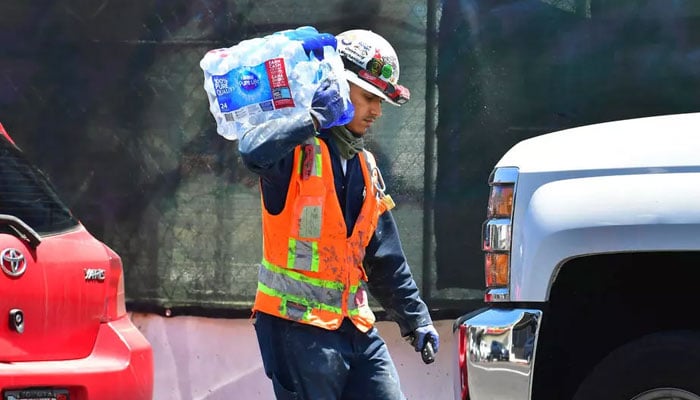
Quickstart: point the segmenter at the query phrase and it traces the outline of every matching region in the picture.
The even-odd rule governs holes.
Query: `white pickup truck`
[[[531,138],[514,145],[498,162],[488,180],[491,188],[483,234],[486,282],[485,307],[458,318],[454,323],[455,363],[455,398],[461,400],[523,400],[527,399],[624,400],[700,400],[700,112],[616,121],[575,128]]]

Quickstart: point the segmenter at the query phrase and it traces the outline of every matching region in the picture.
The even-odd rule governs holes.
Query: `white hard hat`
[[[337,35],[337,49],[345,65],[345,73],[347,80],[397,106],[404,104],[411,98],[408,89],[398,84],[400,70],[397,55],[391,44],[378,34],[368,30],[355,29],[343,32]]]

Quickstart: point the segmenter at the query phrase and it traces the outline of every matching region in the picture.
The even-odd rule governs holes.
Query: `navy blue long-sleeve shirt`
[[[372,295],[384,308],[392,320],[398,323],[402,336],[406,336],[418,327],[432,324],[427,306],[422,300],[403,251],[396,224],[390,211],[386,211],[380,216],[377,227],[366,249],[365,259],[363,263],[368,277],[367,288]],[[263,201],[267,211],[273,214],[281,212],[285,202],[293,168],[294,148],[316,134],[311,118],[307,116],[300,116],[290,119],[269,121],[244,134],[239,141],[239,151],[246,166],[260,176]],[[341,158],[333,141],[329,137],[329,132],[323,131],[318,135],[328,146],[331,157],[335,188],[345,220],[348,237],[351,234],[363,203],[364,181],[357,154],[347,161],[346,172],[342,171]]]

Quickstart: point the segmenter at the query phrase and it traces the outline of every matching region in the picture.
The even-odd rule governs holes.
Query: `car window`
[[[6,214],[14,216],[22,220],[38,233],[47,234],[59,232],[77,226],[78,222],[67,207],[61,202],[49,181],[41,171],[30,163],[21,151],[3,137],[0,137],[0,214]]]

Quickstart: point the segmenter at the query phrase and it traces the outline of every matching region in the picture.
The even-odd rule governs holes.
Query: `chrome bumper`
[[[463,372],[466,368],[467,375],[468,393],[466,398],[472,400],[529,400],[531,395],[532,373],[534,369],[534,358],[542,312],[535,309],[482,309],[466,315],[456,320],[452,330],[456,348],[454,354],[460,354],[460,344],[465,357],[459,357],[455,365],[454,381],[455,399],[462,400]]]

